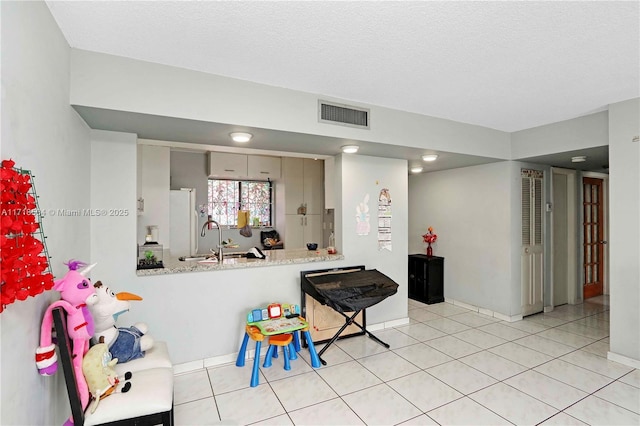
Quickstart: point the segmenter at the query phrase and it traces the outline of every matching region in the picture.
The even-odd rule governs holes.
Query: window
[[[220,180],[210,179],[208,182],[208,212],[212,219],[223,225],[237,226],[237,212],[240,210],[246,210],[250,212],[251,224],[253,225],[256,217],[262,226],[270,226],[272,222],[272,186],[270,181],[252,181]]]

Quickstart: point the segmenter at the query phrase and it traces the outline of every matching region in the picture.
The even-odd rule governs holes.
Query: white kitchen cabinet
[[[285,226],[286,232],[284,238],[284,248],[305,248],[307,243],[316,242],[318,247],[322,247],[323,236],[322,227],[322,215],[286,215],[285,220]]]
[[[324,161],[322,160],[304,159],[304,180],[304,201],[306,208],[308,214],[315,214],[322,215],[324,207]]]
[[[335,191],[335,161],[334,157],[330,157],[324,160],[324,209],[335,209],[335,199],[334,195]]]
[[[282,161],[282,172],[285,188],[285,218],[286,230],[284,234],[285,248],[303,248],[307,242],[315,242],[322,246],[323,237],[322,226],[324,203],[324,165],[322,160],[317,160],[300,158],[284,157]]]
[[[262,156],[241,154],[220,152],[211,152],[209,155],[209,177],[215,178],[246,179],[253,179],[262,180],[273,179],[279,179],[281,175],[281,161],[280,157]]]
[[[154,225],[158,227],[159,233],[159,243],[168,245],[169,235],[169,211],[170,177],[170,151],[168,147],[145,145],[141,145],[140,151],[141,157],[139,161],[141,165],[139,170],[141,193],[141,197],[144,201],[144,212],[138,216],[138,243],[144,244],[147,226]]]
[[[317,160],[302,158],[284,157],[282,160],[282,173],[285,185],[285,214],[297,214],[305,209],[307,214],[322,214],[324,207],[324,165],[322,160]]]
[[[276,157],[264,156],[248,155],[248,175],[250,178],[263,180],[268,179],[279,179],[281,175],[281,157]]]
[[[297,215],[299,207],[303,206],[304,200],[304,185],[303,180],[304,172],[302,159],[298,158],[292,158],[284,157],[282,160],[282,173],[285,186],[285,215]]]
[[[248,156],[244,154],[240,154],[217,152],[211,152],[209,155],[209,176],[216,178],[233,178],[246,179],[248,175]]]

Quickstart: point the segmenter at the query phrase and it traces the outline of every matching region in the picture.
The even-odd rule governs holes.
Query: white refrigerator
[[[197,254],[198,248],[198,237],[197,232],[198,220],[198,216],[196,208],[196,191],[192,188],[182,188],[179,190],[170,190],[170,238],[169,247],[171,256],[189,256]]]

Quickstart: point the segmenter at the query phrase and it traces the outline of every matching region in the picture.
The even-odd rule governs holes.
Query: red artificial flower
[[[1,282],[0,295],[0,313],[10,304],[17,300],[24,300],[30,296],[35,296],[54,287],[54,279],[51,273],[44,273],[48,268],[48,258],[43,253],[45,247],[43,242],[31,235],[41,227],[33,213],[36,207],[35,197],[30,193],[33,187],[30,174],[14,168],[15,164],[14,160],[2,160],[0,170],[0,208],[2,209],[0,221],[0,245],[2,249],[0,253],[1,270],[0,275]]]
[[[428,231],[426,234],[422,235],[423,239],[423,242],[430,244],[431,244],[435,243],[437,239],[437,235],[434,233],[433,232],[433,228],[429,226]]]
[[[3,160],[2,163],[2,167],[5,168],[11,169],[15,166],[15,162],[13,160],[9,159],[10,160]]]
[[[21,301],[26,300],[29,295],[29,291],[25,288],[20,288],[16,293],[16,299]]]

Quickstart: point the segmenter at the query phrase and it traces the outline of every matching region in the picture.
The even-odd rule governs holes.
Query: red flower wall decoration
[[[10,304],[17,300],[24,300],[30,296],[34,296],[52,288],[54,283],[52,274],[49,267],[49,258],[45,243],[41,223],[41,217],[37,208],[37,197],[33,187],[31,174],[27,171],[15,168],[15,162],[11,160],[5,160],[1,162],[0,173],[0,284],[0,313]]]

